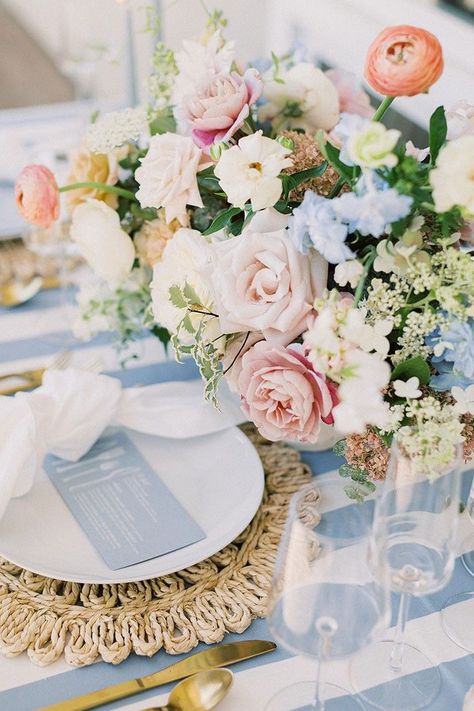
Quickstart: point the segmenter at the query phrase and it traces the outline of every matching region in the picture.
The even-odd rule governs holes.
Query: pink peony
[[[341,69],[332,69],[325,72],[326,75],[335,86],[339,96],[339,109],[342,114],[344,112],[357,114],[366,117],[371,117],[374,111],[370,103],[370,99],[368,95],[359,84],[355,75],[351,72]]]
[[[185,96],[177,111],[180,125],[184,126],[186,130],[190,130],[194,141],[201,148],[206,149],[215,142],[228,140],[243,124],[250,111],[250,106],[254,104],[262,92],[262,82],[257,71],[253,69],[248,69],[243,76],[235,72],[227,74],[220,74],[211,78],[207,84],[192,95]]]
[[[15,185],[15,196],[17,208],[23,218],[31,224],[44,228],[50,227],[59,217],[59,190],[54,175],[45,165],[29,165],[22,170]]]
[[[238,381],[243,411],[255,424],[262,435],[272,441],[285,440],[297,440],[303,442],[315,442],[318,438],[321,422],[333,423],[331,412],[336,400],[334,388],[328,385],[324,377],[315,372],[310,362],[299,352],[298,347],[272,347],[266,342],[258,342],[242,357],[242,369]]]
[[[425,29],[407,25],[402,25],[386,28],[377,36],[369,48],[367,55],[365,69],[365,76],[370,86],[379,93],[388,96],[411,96],[426,92],[439,78],[443,70],[443,57],[441,45],[436,37]]]

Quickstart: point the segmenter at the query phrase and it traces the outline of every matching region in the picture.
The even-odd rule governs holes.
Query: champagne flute
[[[383,711],[414,711],[428,706],[438,693],[440,685],[440,671],[422,651],[404,641],[411,596],[422,596],[441,590],[449,580],[454,569],[456,530],[459,512],[461,450],[459,446],[454,446],[450,463],[436,471],[426,471],[407,455],[402,446],[395,439],[392,446],[390,462],[382,493],[375,506],[374,525],[369,548],[369,564],[375,577],[381,576],[388,581],[391,591],[400,593],[399,613],[393,640],[377,642],[366,649],[351,662],[351,679],[354,687],[365,701]],[[425,673],[414,678],[412,673],[422,669]],[[385,681],[382,686],[373,687]]]
[[[442,625],[449,638],[462,648],[470,652],[474,652],[474,631],[472,623],[467,625],[465,621],[474,619],[474,591],[470,590],[450,597],[443,606],[442,615]],[[462,563],[469,574],[474,576],[474,477],[466,507],[472,526],[468,537],[463,543],[463,547],[468,549],[462,557]]]
[[[385,630],[389,617],[389,602],[388,587],[373,579],[367,565],[367,548],[372,516],[370,502],[347,505],[339,479],[319,483],[316,479],[292,497],[287,523],[280,545],[269,603],[269,625],[276,639],[289,650],[319,660],[314,680],[293,685],[278,692],[267,705],[266,711],[283,711],[308,709],[324,711],[329,696],[349,695],[343,701],[345,711],[364,708],[348,690],[323,682],[323,666],[326,661],[346,657],[357,651]],[[345,507],[329,511],[342,503]]]

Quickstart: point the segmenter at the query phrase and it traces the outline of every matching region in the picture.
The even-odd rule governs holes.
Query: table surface
[[[15,658],[0,657],[0,710],[5,711],[33,711],[42,706],[120,681],[154,672],[183,657],[168,655],[161,651],[152,658],[139,657],[133,654],[119,666],[112,666],[102,662],[80,669],[71,668],[62,660],[43,668],[33,665],[25,653]],[[441,627],[440,610],[448,596],[474,589],[474,578],[469,575],[458,557],[452,579],[443,591],[412,601],[406,638],[427,653],[440,670],[442,678],[442,688],[439,696],[429,707],[431,711],[462,711],[465,696],[474,681],[474,657],[450,641]],[[10,311],[0,309],[0,375],[49,364],[67,340],[67,326],[71,318],[70,306],[61,305],[59,291],[44,291],[29,303]],[[315,664],[313,660],[295,656],[280,646],[276,652],[234,666],[235,682],[231,692],[218,708],[224,711],[262,711],[274,693],[290,683],[315,678]],[[90,342],[73,344],[73,364],[86,366],[100,362],[106,371],[119,377],[125,386],[163,381],[192,379],[196,377],[195,367],[190,361],[179,364],[167,358],[161,345],[153,338],[145,336],[134,344],[139,359],[130,362],[126,370],[121,370],[119,358],[111,344],[109,335],[103,334]],[[101,708],[137,711],[152,705],[166,702],[169,686],[142,693],[139,697],[107,705]],[[340,460],[330,452],[302,454],[321,481],[328,477],[333,477]],[[350,688],[347,660],[337,660],[326,665],[325,678],[343,687]],[[256,620],[243,635],[227,635],[226,642],[238,639],[272,639],[272,635],[264,620]],[[329,702],[327,711],[344,711],[344,697]],[[474,609],[466,607],[466,624],[473,624]],[[464,492],[470,484],[471,473],[465,472]],[[464,531],[469,532],[469,522],[466,518],[463,522]],[[384,670],[380,669],[379,683],[384,683]],[[421,670],[408,670],[415,676],[424,674]],[[398,605],[394,600],[394,620]],[[341,506],[348,502],[341,498]]]

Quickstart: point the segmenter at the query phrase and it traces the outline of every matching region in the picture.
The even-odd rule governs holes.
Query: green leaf
[[[406,381],[413,377],[418,377],[420,384],[426,385],[429,383],[431,376],[431,371],[426,361],[418,355],[417,357],[410,358],[398,364],[392,372],[391,377],[392,381],[397,379]]]
[[[320,165],[289,175],[285,174],[279,174],[283,184],[283,191],[285,199],[288,197],[289,193],[301,184],[315,178],[319,177],[324,174],[328,166],[327,161],[323,161]]]
[[[169,290],[169,294],[170,300],[173,305],[178,308],[186,308],[188,304],[180,287],[176,285],[172,285]]]
[[[336,442],[333,447],[333,452],[338,456],[344,456],[346,449],[346,440],[343,438]]]
[[[167,109],[163,112],[158,114],[149,124],[150,130],[151,135],[162,134],[168,132],[174,133],[176,130],[176,123],[172,113],[171,109]]]
[[[242,212],[241,208],[235,207],[231,207],[220,212],[213,221],[210,226],[203,234],[205,236],[212,234],[222,229],[227,226],[233,217]]]
[[[187,282],[186,282],[182,292],[189,305],[200,305],[200,299],[193,287]]]
[[[169,331],[165,328],[160,326],[154,325],[151,329],[151,333],[160,340],[164,347],[166,352],[168,351],[168,347],[171,337]]]
[[[447,123],[445,115],[445,111],[443,106],[439,106],[433,113],[430,118],[429,127],[429,143],[431,162],[434,166],[440,150],[446,140],[447,132]]]
[[[318,131],[317,140],[321,151],[326,160],[333,166],[340,176],[344,177],[349,184],[351,184],[352,179],[357,176],[360,170],[356,171],[351,167],[343,163],[340,159],[340,151],[328,141],[327,142],[323,131]]]
[[[369,481],[365,481],[367,482],[350,485],[344,487],[344,491],[349,498],[356,501],[360,503],[364,501],[365,497],[377,489],[374,483]]]

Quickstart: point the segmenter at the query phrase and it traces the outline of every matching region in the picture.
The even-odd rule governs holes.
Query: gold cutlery
[[[42,380],[46,367],[34,369],[0,375],[0,395],[11,395],[17,392],[29,390],[39,387],[42,383]],[[67,351],[63,351],[57,355],[53,361],[48,367],[50,369],[64,369],[68,367],[71,359],[71,354]],[[3,388],[1,386],[1,381],[15,379],[23,381]]]
[[[210,648],[192,655],[158,672],[142,677],[122,682],[70,699],[45,707],[39,711],[87,711],[107,703],[128,697],[146,690],[191,676],[199,672],[228,666],[237,662],[267,653],[275,650],[276,646],[273,642],[260,640],[245,640]]]
[[[213,669],[207,671],[203,671],[185,679],[175,686],[169,696],[167,704],[163,706],[147,708],[143,711],[212,711],[229,691],[233,681],[233,673],[226,669]]]

